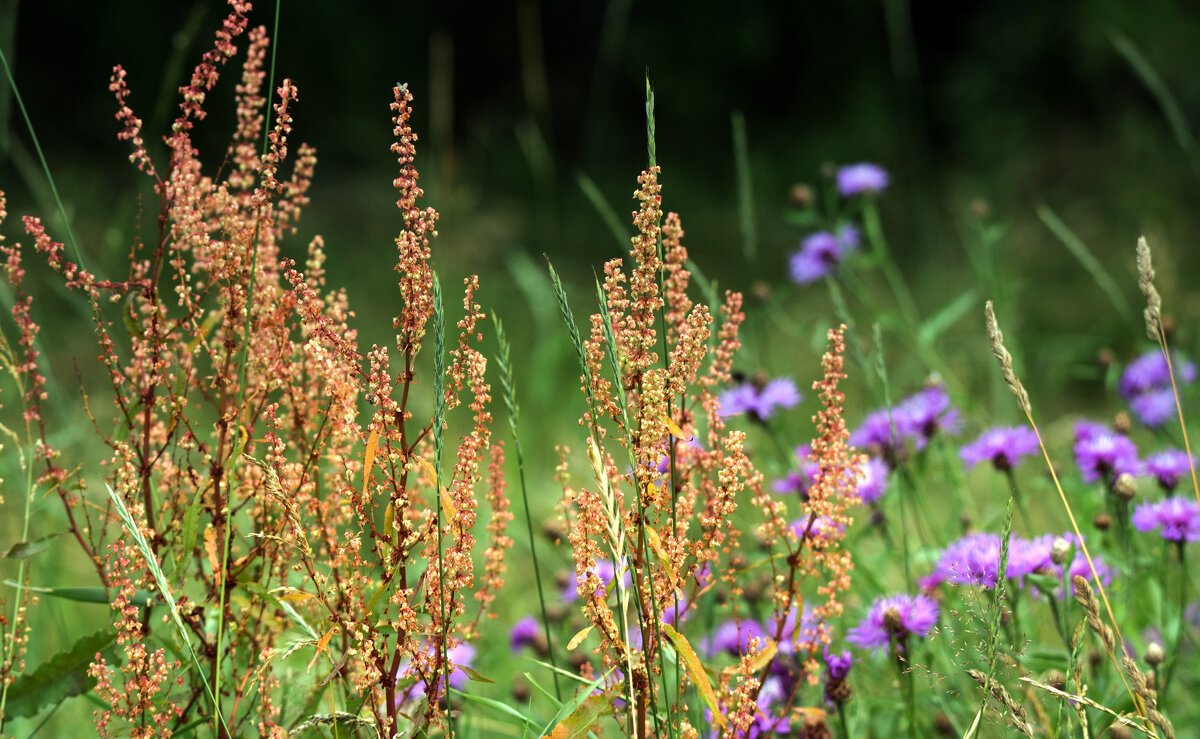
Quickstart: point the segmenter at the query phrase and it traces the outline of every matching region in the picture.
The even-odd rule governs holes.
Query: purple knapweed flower
[[[1164,355],[1158,350],[1153,350],[1142,355],[1127,366],[1118,384],[1118,390],[1128,400],[1142,393],[1152,389],[1171,386],[1170,375]],[[1195,381],[1197,373],[1197,365],[1176,355],[1171,358],[1177,384],[1189,384]]]
[[[1183,477],[1190,474],[1191,468],[1195,463],[1195,458],[1180,450],[1170,449],[1153,454],[1145,460],[1145,471],[1154,477],[1162,488],[1168,492],[1173,491]]]
[[[530,616],[526,616],[516,622],[510,631],[510,639],[511,649],[513,653],[519,652],[522,647],[529,645],[533,645],[536,641],[540,632],[540,625],[534,617]]]
[[[876,502],[885,494],[890,479],[888,466],[882,459],[875,457],[869,457],[865,463],[858,469],[858,484],[857,491],[862,503],[869,504]]]
[[[596,595],[601,597],[613,579],[616,569],[611,561],[603,559],[596,561],[595,575],[600,579],[600,585],[596,591]],[[563,602],[568,603],[573,602],[579,595],[578,589],[580,584],[576,571],[571,571],[561,591]],[[622,584],[628,588],[631,581],[627,568],[622,575]]]
[[[779,652],[783,654],[811,654],[821,645],[824,625],[817,623],[813,616],[811,604],[804,604],[802,611],[795,606],[790,609],[785,618],[778,646]]]
[[[1165,356],[1157,349],[1143,355],[1129,364],[1123,373],[1117,388],[1140,420],[1148,426],[1157,427],[1176,415],[1175,395],[1171,385],[1171,377]],[[1172,361],[1177,386],[1189,384],[1195,380],[1197,371],[1195,364],[1174,354]]]
[[[938,604],[926,595],[897,594],[879,598],[874,601],[867,615],[859,624],[848,631],[846,639],[861,648],[877,651],[887,646],[895,638],[898,649],[902,650],[904,642],[911,636],[926,636],[938,620]]]
[[[1131,520],[1133,526],[1141,532],[1149,532],[1161,528],[1161,536],[1166,540],[1182,542],[1191,542],[1200,540],[1200,505],[1195,500],[1176,497],[1170,497],[1158,502],[1142,504],[1134,511]]]
[[[450,687],[461,691],[466,687],[469,677],[462,667],[471,667],[477,651],[470,643],[460,642],[446,651],[446,657],[452,667],[449,676]],[[405,690],[397,695],[396,700],[397,705],[414,703],[426,694],[424,681],[418,678]],[[410,661],[406,660],[401,663],[397,669],[396,676],[403,676],[410,666]],[[426,648],[432,652],[435,646],[427,644]]]
[[[849,197],[862,193],[876,193],[882,191],[889,183],[889,177],[887,172],[877,165],[869,163],[859,163],[841,167],[836,174],[838,191],[845,197]]]
[[[932,582],[946,582],[954,584],[981,585],[988,588],[995,587],[998,575],[1000,544],[1000,537],[996,534],[978,532],[964,536],[947,546],[934,569]]]
[[[839,539],[846,528],[841,524],[826,516],[821,515],[814,518],[807,516],[791,523],[790,527],[798,540],[807,538],[816,546],[823,546],[830,538]]]
[[[931,438],[939,432],[956,433],[959,418],[957,409],[951,406],[950,398],[944,387],[936,386],[924,389],[902,401],[899,410],[905,426],[915,440],[917,449],[923,449]]]
[[[1095,582],[1092,573],[1092,569],[1081,551],[1077,552],[1068,569],[1067,579],[1072,581],[1075,576],[1081,576],[1088,580]],[[1092,560],[1102,585],[1107,586],[1111,584],[1112,576],[1112,570],[1100,556],[1093,556]],[[1061,568],[1056,571],[1061,572]],[[1074,592],[1074,586],[1071,591]]]
[[[859,244],[859,233],[853,226],[847,225],[842,227],[835,233],[823,231],[812,234],[801,241],[800,249],[791,256],[789,263],[791,280],[797,284],[806,285],[816,281],[832,273],[837,267]]]
[[[727,417],[746,413],[759,420],[765,420],[771,416],[777,408],[792,408],[802,400],[802,396],[791,379],[785,378],[777,378],[768,382],[760,389],[752,383],[744,383],[728,390],[720,396],[721,416]]]
[[[1074,447],[1075,458],[1085,482],[1114,479],[1121,474],[1126,473],[1137,476],[1141,470],[1135,445],[1126,437],[1104,426],[1084,422],[1076,426],[1076,443]]]
[[[756,638],[760,639],[760,646],[764,643],[765,633],[761,625],[756,621],[749,619],[730,620],[723,623],[715,630],[711,638],[705,638],[702,642],[702,647],[710,656],[722,651],[735,656],[739,656],[748,650],[751,639]]]
[[[825,672],[827,681],[845,680],[853,664],[853,659],[849,651],[844,651],[840,653],[831,653],[826,645],[823,650],[823,659],[825,666]]]
[[[786,477],[773,482],[772,487],[775,492],[781,494],[798,494],[806,501],[808,491],[814,483],[820,470],[820,465],[810,459],[812,445],[807,444],[796,447],[795,454],[799,462],[800,471],[789,471]]]
[[[1008,428],[998,427],[987,430],[974,441],[960,449],[960,457],[968,468],[973,467],[982,462],[989,462],[998,470],[1004,471],[1016,467],[1021,457],[1034,454],[1039,448],[1037,436],[1031,429],[1022,426]]]

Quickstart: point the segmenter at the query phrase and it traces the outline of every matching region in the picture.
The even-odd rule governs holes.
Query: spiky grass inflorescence
[[[1066,512],[1079,546],[1084,555],[1117,639],[1121,639],[1120,632],[1100,576],[1077,522],[1072,508],[1063,490],[1039,429],[1033,418],[1028,395],[1013,368],[1011,355],[1004,345],[1003,337],[990,300],[985,305],[986,328],[992,352],[999,362],[1006,384],[1017,399],[1032,429],[1037,436],[1039,445],[1054,485]],[[1145,717],[1143,701],[1132,689],[1119,665],[1118,658],[1112,645],[1105,641],[1106,651],[1110,660],[1117,669],[1131,699],[1141,715]]]

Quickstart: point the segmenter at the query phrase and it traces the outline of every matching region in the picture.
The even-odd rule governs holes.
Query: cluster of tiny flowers
[[[860,241],[859,232],[854,226],[847,224],[837,228],[836,232],[822,231],[812,234],[801,241],[800,249],[791,256],[789,266],[792,281],[801,285],[807,285],[833,273],[842,261],[859,246]]]
[[[1164,355],[1158,349],[1143,355],[1129,364],[1123,373],[1118,385],[1118,389],[1138,418],[1148,426],[1157,427],[1176,415],[1175,392],[1171,384],[1171,373]],[[1195,364],[1177,356],[1172,356],[1172,364],[1177,385],[1191,384],[1196,378],[1197,370]]]
[[[969,468],[988,461],[998,470],[1004,471],[1016,468],[1021,457],[1035,454],[1039,448],[1037,434],[1027,427],[1016,427],[1008,428],[998,427],[987,430],[973,442],[960,448],[960,456],[964,464]]]
[[[1193,499],[1170,497],[1158,502],[1141,504],[1133,513],[1131,522],[1136,529],[1142,532],[1161,530],[1162,538],[1170,541],[1189,542],[1200,540],[1200,505]]]
[[[778,408],[788,409],[795,407],[803,398],[790,378],[776,378],[763,383],[753,381],[740,384],[724,392],[720,397],[721,415],[726,417],[745,414],[756,420],[767,420]]]
[[[812,451],[810,443],[796,447],[795,453],[800,470],[788,472],[786,476],[773,482],[772,487],[775,492],[782,495],[795,494],[806,500],[809,490],[819,477],[820,465],[811,458]],[[886,492],[890,479],[890,471],[884,461],[876,457],[870,457],[858,466],[857,489],[858,496],[863,504],[872,504],[878,501]]]
[[[959,421],[959,411],[952,406],[949,396],[944,387],[936,386],[926,388],[907,398],[891,409],[880,409],[870,413],[850,436],[850,443],[858,448],[870,450],[876,456],[881,456],[892,465],[897,459],[897,452],[910,441],[917,451],[924,449],[932,438],[940,432],[952,434],[957,432]]]
[[[862,621],[847,632],[847,641],[861,648],[877,651],[894,643],[897,651],[903,651],[904,645],[910,636],[926,637],[938,620],[939,610],[937,602],[922,593],[915,596],[901,593],[876,599]]]
[[[837,188],[841,195],[847,198],[862,194],[872,194],[880,192],[889,185],[889,176],[887,172],[877,165],[870,163],[858,163],[841,167],[836,174]]]
[[[1141,464],[1138,458],[1136,446],[1125,436],[1101,424],[1088,421],[1080,421],[1075,428],[1074,456],[1084,482],[1094,482],[1100,480],[1111,482],[1122,474],[1138,475],[1141,471]]]
[[[1000,535],[988,533],[973,533],[959,539],[946,547],[932,573],[921,581],[922,588],[929,591],[942,583],[981,586],[994,589],[998,578],[1001,543]],[[1063,566],[1054,562],[1053,551],[1055,541],[1061,539],[1069,546],[1077,540],[1073,534],[1067,533],[1059,537],[1049,534],[1031,540],[1010,536],[1005,577],[1022,585],[1024,577],[1034,574],[1054,575],[1057,581],[1062,579]],[[1091,570],[1082,552],[1077,550],[1067,569],[1068,577],[1079,575],[1091,579]],[[1107,585],[1111,580],[1111,571],[1107,564],[1097,556],[1092,558],[1102,582]]]

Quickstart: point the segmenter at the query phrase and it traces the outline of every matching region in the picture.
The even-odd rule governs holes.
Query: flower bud
[[[1132,422],[1129,414],[1125,411],[1119,411],[1114,417],[1112,424],[1113,430],[1121,434],[1128,434],[1132,428]]]
[[[1110,527],[1112,520],[1110,515],[1106,513],[1098,513],[1093,520],[1093,524],[1095,528],[1101,531],[1105,531]]]
[[[1165,661],[1165,653],[1163,647],[1156,642],[1151,642],[1146,649],[1144,657],[1145,662],[1152,667],[1156,667]]]
[[[1120,473],[1114,482],[1113,491],[1118,499],[1127,502],[1131,500],[1136,496],[1137,490],[1136,482],[1133,476],[1128,473]]]
[[[1053,542],[1051,548],[1051,561],[1056,565],[1060,566],[1066,563],[1070,558],[1072,546],[1064,537],[1058,537]]]

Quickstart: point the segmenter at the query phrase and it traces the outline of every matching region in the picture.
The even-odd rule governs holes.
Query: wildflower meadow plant
[[[312,181],[316,152],[301,143],[285,178],[297,85],[285,78],[275,90],[271,107],[262,91],[268,39],[265,28],[248,29],[249,4],[233,0],[214,42],[182,89],[178,115],[165,139],[167,163],[149,155],[122,67],[111,74],[122,138],[132,145],[131,161],[152,181],[158,200],[154,240],[133,245],[128,274],[120,281],[100,279],[67,253],[36,217],[23,219],[34,249],[90,307],[101,363],[112,381],[111,403],[89,406],[112,456],[103,463],[107,496],[91,496],[83,475],[56,466],[57,451],[40,444],[45,469],[36,484],[60,499],[71,536],[92,564],[112,613],[112,627],[90,641],[96,731],[102,736],[164,736],[207,723],[214,736],[282,736],[306,719],[387,733],[447,724],[446,686],[463,688],[479,624],[504,577],[507,511],[502,445],[490,443],[490,394],[480,340],[476,277],[465,279],[456,346],[443,356],[446,311],[430,260],[438,213],[420,206],[409,90],[397,85],[392,102],[402,229],[396,241],[402,310],[394,320],[397,345],[360,352],[345,291],[326,287],[324,245],[319,236],[300,251],[289,243]],[[225,65],[245,38],[245,58],[236,96],[237,126],[222,168],[205,167],[191,134]],[[26,250],[17,244],[4,248],[8,281],[17,295],[27,413],[37,424],[45,394],[33,352],[37,329],[24,288]],[[433,416],[415,410],[416,355],[433,351]],[[471,424],[457,447],[444,443],[444,419],[466,396]],[[481,514],[490,518],[486,542],[474,540],[474,522]],[[288,658],[307,651],[309,679]],[[302,271],[286,253],[307,251]],[[454,454],[453,470],[442,470],[445,453]]]

